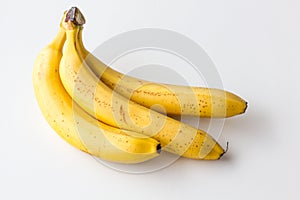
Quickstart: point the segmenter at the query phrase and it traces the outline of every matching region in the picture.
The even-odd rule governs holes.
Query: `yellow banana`
[[[247,108],[247,102],[233,93],[217,89],[198,87],[181,86],[166,84],[155,83],[125,75],[113,69],[106,65],[89,52],[87,51],[82,42],[82,29],[79,33],[79,42],[77,46],[78,49],[85,58],[85,61],[98,78],[99,78],[108,86],[115,91],[137,103],[149,108],[160,111],[160,107],[153,105],[161,105],[167,114],[176,115],[188,115],[204,117],[229,117],[244,113]]]
[[[103,159],[110,161],[124,163],[137,163],[145,161],[155,157],[159,155],[160,145],[157,141],[151,138],[141,138],[139,134],[128,131],[124,131],[101,123],[89,115],[77,105],[73,103],[71,98],[67,93],[64,88],[59,77],[59,65],[62,55],[62,50],[66,37],[64,28],[60,28],[58,34],[52,42],[40,52],[35,62],[33,72],[33,84],[36,97],[40,108],[44,116],[51,127],[66,141],[75,147],[83,151]]]
[[[94,75],[86,65],[76,47],[78,32],[81,28],[77,25],[76,18],[81,16],[76,14],[76,17],[68,20],[64,25],[66,30],[67,38],[62,59],[60,63],[59,72],[63,85],[74,101],[78,103],[83,109],[96,118],[105,123],[113,126],[137,132],[154,138],[161,142],[164,150],[181,155],[185,157],[196,159],[219,159],[224,153],[223,148],[210,136],[203,131],[197,129],[149,109],[144,107],[129,100],[119,94],[114,92]]]

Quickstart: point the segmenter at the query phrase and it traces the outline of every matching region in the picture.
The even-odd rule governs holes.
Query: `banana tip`
[[[156,148],[157,153],[160,154],[161,152],[161,144],[158,144]]]
[[[248,107],[248,102],[246,100],[245,105],[245,107],[243,113],[245,113]]]
[[[221,156],[222,158],[224,154],[228,151],[229,147],[229,142],[226,143],[226,148],[224,152],[221,154],[220,155],[218,159],[219,161],[221,158]]]

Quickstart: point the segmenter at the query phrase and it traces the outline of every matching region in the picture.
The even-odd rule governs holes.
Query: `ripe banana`
[[[71,98],[67,93],[64,88],[59,77],[59,65],[62,55],[62,50],[66,39],[65,30],[61,27],[53,42],[51,43],[40,52],[35,62],[33,72],[33,84],[36,97],[40,108],[44,116],[51,127],[66,141],[75,147],[83,151],[103,159],[110,161],[124,163],[137,163],[145,161],[155,157],[159,155],[160,145],[157,141],[151,138],[141,138],[141,135],[133,132],[120,130],[102,123],[93,118],[84,111],[77,105],[73,103]]]
[[[125,75],[113,69],[106,65],[85,49],[82,40],[82,29],[79,33],[79,41],[77,47],[81,54],[86,58],[85,61],[98,78],[115,91],[137,103],[149,108],[160,111],[161,107],[156,107],[153,105],[161,105],[167,114],[176,115],[188,115],[204,117],[229,117],[244,113],[247,108],[247,102],[233,93],[217,89],[197,87],[180,86],[176,85],[155,83]]]
[[[67,38],[62,58],[60,64],[59,71],[60,77],[65,88],[72,98],[77,103],[86,111],[91,115],[103,122],[110,125],[144,134],[160,141],[164,150],[186,157],[196,159],[210,159],[212,160],[219,159],[225,152],[221,146],[210,136],[203,131],[197,129],[149,109],[144,107],[129,100],[119,94],[114,92],[96,77],[86,64],[77,49],[78,38],[78,34],[80,27],[76,21],[83,21],[76,19],[82,17],[80,13],[68,15],[76,18],[67,18],[63,25],[66,30]],[[75,12],[71,10],[68,12]]]

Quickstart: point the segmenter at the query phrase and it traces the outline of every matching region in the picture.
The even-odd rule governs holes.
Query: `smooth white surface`
[[[300,2],[296,0],[281,1],[277,0],[265,0],[243,1],[234,0],[222,1],[142,1],[138,0],[132,1],[111,0],[94,3],[83,1],[12,1],[2,2],[0,17],[1,27],[1,80],[1,130],[0,199],[151,199],[237,199],[300,199],[299,189],[300,177],[299,141],[300,83],[299,78],[300,56]],[[230,142],[230,150],[224,159],[216,162],[209,162],[180,159],[168,168],[150,174],[134,175],[117,172],[99,164],[92,158],[68,145],[53,132],[43,118],[34,99],[31,81],[31,73],[34,60],[38,53],[55,35],[62,12],[73,5],[78,5],[86,17],[85,36],[86,46],[92,50],[104,41],[117,34],[137,28],[149,27],[169,29],[184,34],[200,44],[213,60],[222,77],[225,88],[238,94],[248,100],[249,108],[246,114],[226,121],[222,137]]]

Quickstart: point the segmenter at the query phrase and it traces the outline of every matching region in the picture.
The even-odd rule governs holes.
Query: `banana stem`
[[[66,14],[65,22],[71,22],[75,25],[77,26],[81,26],[85,24],[85,19],[83,15],[80,10],[76,7],[70,7],[72,8],[68,10]]]

